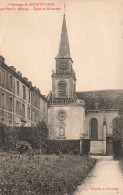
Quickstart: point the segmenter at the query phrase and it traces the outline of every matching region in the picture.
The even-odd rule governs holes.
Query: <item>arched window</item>
[[[91,140],[97,140],[98,138],[98,122],[96,118],[92,118],[91,120],[90,127],[90,136]]]
[[[59,97],[66,97],[66,85],[67,87],[66,81],[62,80],[63,81],[59,81]]]

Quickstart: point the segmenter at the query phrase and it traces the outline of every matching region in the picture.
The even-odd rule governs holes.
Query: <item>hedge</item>
[[[47,143],[46,149],[46,153],[49,154],[60,154],[58,153],[67,154],[79,154],[80,152],[80,140],[49,140]]]

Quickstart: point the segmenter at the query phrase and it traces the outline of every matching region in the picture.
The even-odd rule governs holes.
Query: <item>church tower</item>
[[[73,63],[70,52],[68,37],[67,30],[65,15],[63,17],[62,31],[61,34],[61,38],[60,43],[59,50],[58,54],[55,59],[56,59],[56,72],[53,72],[52,75],[52,98],[53,100],[58,99],[74,99],[75,97],[76,80],[76,76],[74,71],[72,67],[72,63]]]
[[[69,44],[67,31],[66,20],[65,16],[64,14],[63,19],[63,20],[61,36],[60,44],[58,54],[55,59],[56,61],[56,71],[52,73],[52,90],[49,94],[48,97],[49,101],[48,114],[48,118],[49,138],[52,139],[67,139],[71,140],[76,139],[80,139],[80,137],[84,128],[85,109],[83,101],[81,99],[81,102],[77,99],[76,94],[76,76],[72,66],[73,62],[71,57]]]

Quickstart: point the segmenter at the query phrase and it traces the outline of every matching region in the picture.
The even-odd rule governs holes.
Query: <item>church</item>
[[[49,135],[50,139],[57,140],[78,140],[83,138],[90,140],[90,154],[112,155],[113,151],[112,140],[112,132],[113,134],[112,123],[113,119],[117,116],[118,105],[119,101],[123,98],[123,90],[106,90],[92,91],[76,92],[76,74],[73,68],[73,62],[70,51],[67,28],[65,14],[63,18],[61,37],[58,54],[55,59],[56,63],[56,71],[52,71],[52,91],[49,92],[48,97],[49,102],[48,111],[48,121]]]

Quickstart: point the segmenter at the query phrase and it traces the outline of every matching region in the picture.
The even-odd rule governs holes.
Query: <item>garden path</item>
[[[97,159],[97,161],[96,165],[92,171],[89,174],[82,184],[83,185],[80,185],[74,195],[123,195],[123,174],[120,169],[118,160],[114,160],[113,157],[109,156],[91,156]]]

